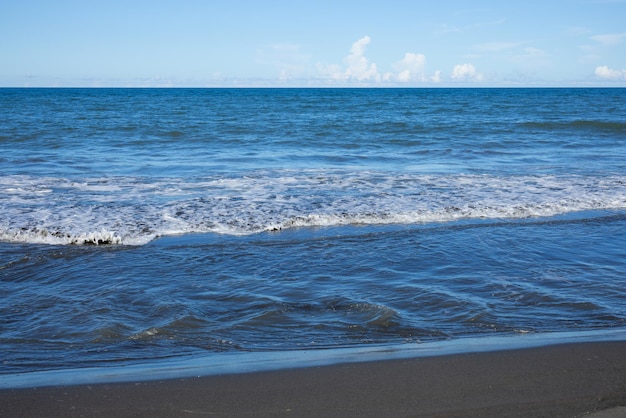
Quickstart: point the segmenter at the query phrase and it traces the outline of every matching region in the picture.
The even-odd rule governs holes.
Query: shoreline
[[[140,361],[112,365],[66,369],[56,369],[6,374],[0,374],[0,389],[22,389],[38,387],[55,386],[104,384],[161,380],[273,371],[288,369],[393,360],[438,357],[459,354],[474,354],[498,351],[507,351],[575,343],[626,341],[626,329],[619,329],[541,333],[530,333],[469,337],[446,340],[415,343],[358,346],[350,347],[308,349],[284,351],[249,352],[225,352],[165,359]]]
[[[491,417],[514,416],[581,416],[598,411],[606,411],[594,416],[621,416],[626,405],[626,341],[604,341],[600,342],[574,342],[529,348],[476,352],[348,363],[320,366],[306,366],[267,371],[108,384],[88,384],[0,390],[0,415],[64,417],[81,416],[302,416],[443,416],[450,417],[473,416]]]

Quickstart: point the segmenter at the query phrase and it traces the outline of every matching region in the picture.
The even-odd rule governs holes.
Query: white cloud
[[[622,70],[611,69],[607,66],[598,66],[595,70],[595,75],[600,78],[607,80],[626,80],[626,69]]]
[[[592,31],[586,27],[580,26],[573,26],[565,28],[564,33],[565,34],[569,36],[583,36],[588,35]]]
[[[623,42],[626,38],[626,33],[618,33],[616,34],[611,34],[595,35],[591,37],[591,39],[603,45],[607,46],[616,45]]]
[[[437,70],[434,75],[431,76],[430,79],[433,83],[440,83],[441,81],[441,71],[439,70]]]
[[[346,79],[346,77],[343,69],[340,65],[334,64],[323,65],[318,63],[317,66],[317,70],[321,78],[325,78],[330,79],[334,81],[342,81]]]
[[[402,83],[417,82],[415,81],[421,82],[426,81],[425,70],[425,63],[426,57],[422,54],[410,53],[406,53],[403,59],[394,64],[394,68],[399,72],[395,76],[395,80]]]
[[[425,70],[426,57],[422,54],[408,52],[404,55],[403,59],[393,64],[393,67],[396,72],[388,72],[384,74],[383,81],[389,82],[404,83],[428,82],[439,83],[441,80],[441,72],[437,71],[434,75],[428,77]]]
[[[334,81],[341,81],[346,82],[350,81],[367,82],[380,82],[381,78],[375,63],[370,63],[364,54],[367,46],[371,41],[370,36],[365,36],[354,42],[348,55],[344,58],[345,70],[342,66],[335,64],[324,65],[322,64],[317,64],[318,73],[324,78],[330,79]]]
[[[401,83],[432,82],[438,84],[441,80],[441,74],[440,70],[430,77],[426,76],[425,67],[426,57],[422,54],[407,52],[402,59],[396,62],[392,66],[394,71],[385,73],[381,75],[378,70],[376,63],[371,63],[365,56],[366,49],[371,41],[370,36],[364,36],[352,44],[350,52],[343,60],[344,66],[333,64],[327,65],[317,64],[317,70],[320,77],[338,82],[382,83],[380,82]]]
[[[370,36],[365,36],[353,43],[350,54],[343,60],[347,67],[345,73],[347,79],[355,79],[358,81],[380,81],[380,77],[375,63],[370,64],[368,60],[364,55],[366,47],[371,41]]]
[[[455,81],[473,81],[478,82],[483,80],[483,74],[479,73],[474,66],[470,63],[466,63],[464,64],[459,64],[454,67],[451,75],[451,79]]]

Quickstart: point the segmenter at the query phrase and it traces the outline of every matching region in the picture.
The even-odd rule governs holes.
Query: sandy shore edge
[[[457,417],[473,416],[490,417],[573,417],[596,413],[598,417],[622,416],[626,402],[626,341],[571,343],[541,347],[498,351],[296,368],[273,371],[127,383],[47,387],[0,390],[0,415],[18,417],[36,416],[61,417],[96,416],[137,417],[223,416],[384,417],[404,416]]]

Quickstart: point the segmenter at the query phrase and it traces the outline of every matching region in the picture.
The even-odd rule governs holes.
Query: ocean
[[[413,347],[432,343],[453,345],[504,337],[510,342],[577,335],[592,339],[626,329],[626,88],[503,89],[84,89],[0,89],[0,378],[46,371],[149,367],[191,359],[205,364],[237,361],[251,354],[270,359],[289,352],[318,356],[339,351]]]

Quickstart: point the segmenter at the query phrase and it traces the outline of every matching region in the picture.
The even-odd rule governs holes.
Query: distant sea
[[[0,376],[36,371],[140,364],[190,358],[218,359],[221,354],[266,353],[393,346],[509,336],[513,339],[561,333],[625,330],[626,319],[626,89],[579,89],[0,89]]]

